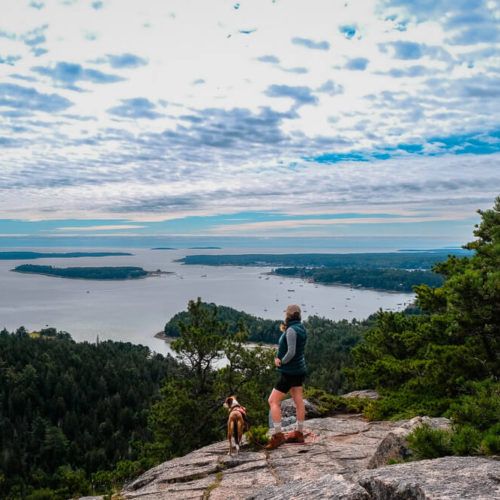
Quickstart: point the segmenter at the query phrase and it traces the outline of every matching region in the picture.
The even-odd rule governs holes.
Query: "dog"
[[[246,408],[239,404],[234,395],[227,397],[223,405],[229,412],[227,424],[227,436],[229,443],[229,450],[228,455],[233,455],[233,448],[236,453],[234,454],[238,455],[243,434],[248,430],[249,426],[246,414]]]

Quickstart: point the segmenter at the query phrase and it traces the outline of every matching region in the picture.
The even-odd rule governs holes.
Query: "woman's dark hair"
[[[285,321],[285,325],[287,325],[292,321],[301,321],[301,316],[300,312],[294,312],[290,315],[287,314]]]

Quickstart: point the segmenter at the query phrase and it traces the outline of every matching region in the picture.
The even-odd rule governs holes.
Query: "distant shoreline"
[[[0,260],[26,260],[46,258],[70,258],[93,257],[125,256],[131,256],[134,254],[127,252],[60,252],[62,253],[54,252],[43,252],[21,251],[5,251],[0,253]]]
[[[244,345],[248,348],[265,347],[263,348],[275,349],[278,347],[277,344],[260,343],[252,342],[245,342]],[[164,331],[160,331],[153,335],[156,338],[164,341],[168,344],[172,343],[175,340],[179,339],[179,337],[174,337],[166,335]]]

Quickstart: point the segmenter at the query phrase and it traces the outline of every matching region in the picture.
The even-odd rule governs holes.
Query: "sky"
[[[460,243],[470,240],[478,209],[488,209],[500,192],[500,1],[494,0],[157,0],[0,0],[0,235],[2,241],[34,235],[55,238],[88,236],[113,237],[164,235],[246,237],[377,237],[443,238]]]

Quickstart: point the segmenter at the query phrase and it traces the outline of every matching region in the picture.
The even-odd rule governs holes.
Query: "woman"
[[[286,440],[290,442],[304,442],[303,429],[305,414],[305,408],[303,398],[303,384],[306,373],[306,366],[304,356],[304,352],[307,336],[306,330],[301,322],[301,311],[299,305],[289,305],[286,310],[285,322],[281,327],[283,332],[279,340],[278,352],[275,361],[275,365],[280,373],[279,379],[268,400],[273,424],[273,434],[266,448],[273,450],[286,441],[281,428],[281,401],[289,390],[296,406],[297,428]]]

